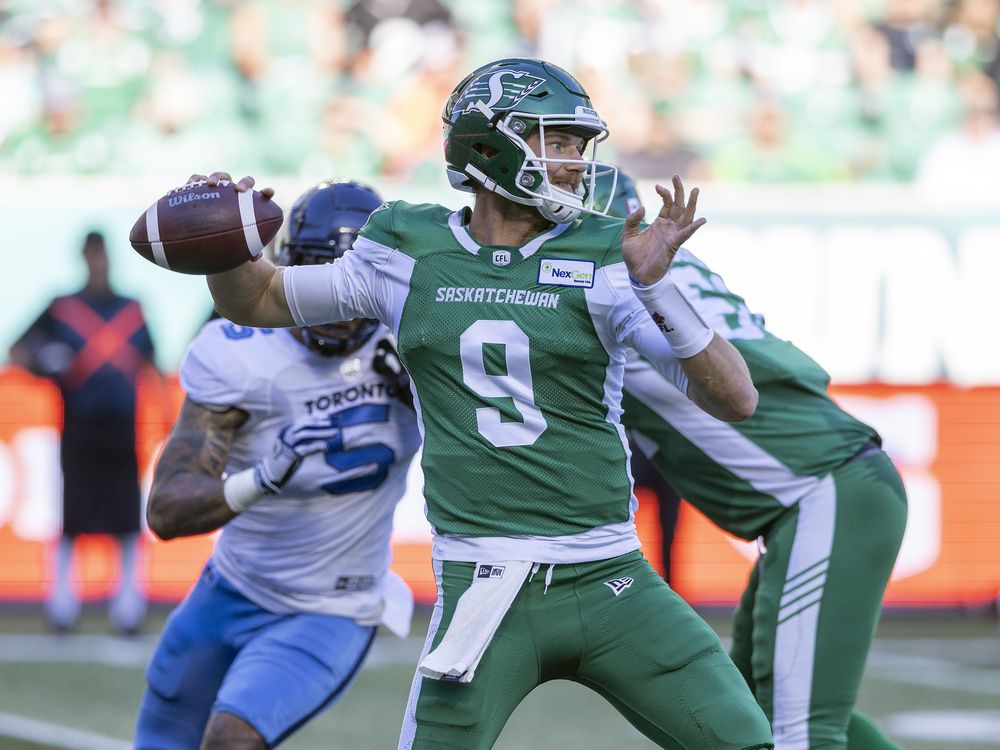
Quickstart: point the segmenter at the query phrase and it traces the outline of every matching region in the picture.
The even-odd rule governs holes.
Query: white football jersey
[[[215,319],[205,326],[190,346],[180,370],[181,383],[190,400],[211,407],[239,407],[250,417],[236,432],[226,470],[230,474],[250,467],[270,451],[281,428],[303,417],[335,415],[343,427],[325,451],[308,456],[280,495],[266,496],[224,526],[212,554],[217,568],[240,592],[264,608],[277,613],[316,612],[352,617],[365,624],[380,622],[400,581],[387,579],[391,556],[389,542],[395,505],[403,495],[409,463],[420,445],[420,437],[414,412],[397,398],[396,389],[371,368],[375,347],[389,332],[382,327],[357,352],[342,358],[319,355],[297,340],[289,329],[254,329]]]

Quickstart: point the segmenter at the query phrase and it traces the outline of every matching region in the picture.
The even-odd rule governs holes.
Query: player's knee
[[[772,750],[775,746],[766,717],[762,723],[763,714],[757,715],[744,711],[742,715],[733,715],[729,728],[736,728],[735,732],[727,733],[727,737],[717,737],[719,743],[717,747],[732,750]]]
[[[223,712],[218,712],[211,715],[202,740],[201,750],[266,750],[266,743],[263,737],[249,724],[235,715]]]
[[[747,692],[746,695],[728,695],[720,698],[716,707],[718,720],[713,727],[715,747],[731,750],[765,750],[774,747],[770,724],[763,711]]]
[[[167,700],[151,689],[147,689],[144,694],[138,715],[136,731],[133,745],[135,750],[153,750],[159,748],[190,748],[198,746],[201,736],[198,726],[193,726],[186,713],[178,710],[176,702]]]
[[[692,673],[680,696],[701,728],[706,745],[721,750],[760,750],[774,747],[770,722],[732,662],[720,650],[705,653],[701,660],[702,668]]]

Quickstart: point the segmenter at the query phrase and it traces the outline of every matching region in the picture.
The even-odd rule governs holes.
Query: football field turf
[[[156,639],[154,634],[127,640],[108,636],[102,613],[88,612],[78,635],[63,637],[45,635],[41,614],[34,610],[0,609],[0,749],[9,750],[69,749],[74,750],[126,750],[143,686],[142,670]],[[861,691],[859,708],[877,721],[902,746],[911,750],[1000,750],[1000,636],[995,618],[889,614],[884,617]],[[366,666],[353,687],[341,701],[281,746],[290,750],[394,748],[414,666],[430,610],[419,610],[413,637],[403,641],[381,634]],[[523,750],[560,748],[629,750],[653,747],[598,695],[571,683],[560,681],[541,686],[515,712],[496,746],[508,750]],[[725,636],[728,629],[728,617],[712,615],[707,619]],[[158,611],[150,621],[153,632],[162,624],[164,611]]]

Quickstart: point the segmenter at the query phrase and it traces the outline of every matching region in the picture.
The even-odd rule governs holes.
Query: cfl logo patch
[[[670,327],[664,316],[657,312],[652,313],[652,315],[654,322],[661,331],[665,333],[673,332],[674,328]]]
[[[622,592],[633,584],[634,579],[630,577],[624,577],[613,579],[603,583],[610,588],[617,598]]]
[[[504,566],[482,564],[477,568],[476,578],[502,578],[505,568]]]
[[[499,266],[507,266],[511,261],[511,255],[509,251],[503,250],[498,250],[493,253],[492,260],[493,264]]]

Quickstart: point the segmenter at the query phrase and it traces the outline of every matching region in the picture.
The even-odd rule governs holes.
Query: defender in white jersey
[[[260,748],[273,747],[344,692],[361,666],[379,623],[403,637],[408,631],[413,598],[405,584],[389,570],[392,518],[420,439],[407,382],[385,327],[370,318],[310,329],[247,328],[222,319],[209,322],[192,343],[179,373],[187,398],[158,465],[148,508],[150,527],[164,539],[223,529],[198,584],[170,617],[147,672],[148,685],[138,719],[136,748],[162,750],[227,747]],[[330,261],[347,250],[380,198],[370,189],[352,182],[321,183],[298,200],[290,215],[290,235],[280,254],[292,265]]]
[[[624,223],[600,216],[592,201],[595,176],[607,169],[589,152],[608,132],[578,81],[549,62],[515,59],[484,65],[459,84],[445,106],[445,153],[452,185],[476,194],[474,209],[461,211],[395,202],[374,213],[353,250],[329,267],[280,269],[254,262],[207,278],[217,305],[227,316],[251,325],[305,325],[355,316],[374,317],[392,329],[413,382],[424,443],[422,456],[428,516],[435,529],[434,562],[440,593],[401,733],[400,747],[490,748],[521,699],[544,680],[569,678],[605,695],[637,728],[665,748],[740,750],[772,746],[766,719],[715,634],[659,578],[639,552],[626,438],[618,419],[626,350],[637,348],[698,405],[723,419],[744,419],[753,412],[757,397],[738,352],[709,328],[665,275],[676,249],[705,222],[696,218],[697,189],[687,199],[679,177],[659,192],[663,203],[649,228],[640,232],[641,210]],[[555,724],[551,744],[560,745]]]
[[[889,576],[902,539],[906,517],[906,496],[900,477],[881,448],[877,431],[846,413],[827,395],[828,373],[794,345],[773,335],[739,297],[695,255],[682,247],[676,255],[669,274],[708,322],[742,352],[761,398],[754,416],[738,424],[723,423],[697,409],[647,362],[634,355],[626,365],[622,420],[653,464],[691,504],[725,532],[747,539],[760,539],[762,550],[734,619],[732,655],[771,721],[776,750],[899,750],[870,721],[852,711]],[[605,185],[612,213],[627,215],[639,201],[628,179]]]

